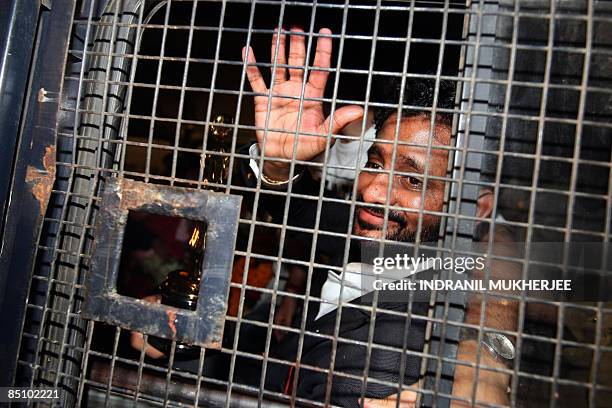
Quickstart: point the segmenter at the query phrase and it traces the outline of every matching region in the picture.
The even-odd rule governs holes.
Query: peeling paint
[[[120,204],[121,208],[126,209],[137,208],[143,205],[162,201],[163,197],[161,192],[156,189],[146,188],[140,183],[134,183],[132,180],[126,179],[121,180],[121,185],[120,189],[122,193]]]
[[[46,101],[46,90],[43,88],[41,88],[38,93],[37,98],[38,102],[42,103]]]
[[[45,154],[43,158],[43,164],[44,170],[31,166],[27,167],[25,182],[30,184],[32,193],[38,202],[41,215],[45,213],[48,202],[55,179],[56,171],[55,163],[56,157],[56,147],[51,145],[45,148]]]
[[[47,91],[45,88],[40,88],[37,95],[37,101],[40,103],[53,102],[57,102],[58,100],[57,95],[58,97],[58,93],[54,92]],[[51,95],[55,97],[50,97],[47,95]]]
[[[210,342],[204,346],[207,347],[207,348],[215,350],[220,350],[222,347],[222,342],[218,340]]]
[[[121,193],[120,198],[120,208],[131,210],[158,204],[167,207],[170,212],[180,214],[183,208],[191,208],[203,206],[201,191],[191,191],[186,189],[174,187],[152,185],[134,181],[129,179],[120,179],[118,189]],[[222,197],[220,195],[215,198],[218,200]]]

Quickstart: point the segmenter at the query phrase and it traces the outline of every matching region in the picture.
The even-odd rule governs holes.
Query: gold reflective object
[[[207,152],[204,157],[204,170],[203,181],[206,183],[221,184],[225,184],[227,180],[229,161],[229,156],[223,154],[229,154],[231,149],[231,140],[232,128],[228,125],[233,125],[233,117],[225,115],[216,115],[213,120],[213,124],[210,125],[206,149]]]

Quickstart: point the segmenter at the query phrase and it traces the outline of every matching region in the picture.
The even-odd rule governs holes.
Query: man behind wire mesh
[[[435,80],[408,79],[404,91],[403,109],[399,122],[398,140],[413,145],[386,143],[396,140],[397,109],[385,108],[375,110],[377,141],[368,150],[368,160],[357,181],[357,205],[353,214],[348,203],[323,202],[317,223],[318,201],[292,197],[289,207],[288,225],[346,234],[352,221],[352,234],[363,241],[385,239],[402,242],[428,242],[437,241],[440,218],[433,213],[442,211],[446,184],[441,178],[446,174],[451,133],[452,114],[437,112],[433,130],[430,124],[435,92]],[[253,49],[243,49],[243,56],[248,62],[247,75],[255,96],[255,121],[257,141],[249,150],[252,158],[249,168],[244,169],[245,177],[254,186],[259,178],[263,189],[285,191],[291,183],[291,195],[312,193],[312,183],[298,165],[291,174],[291,161],[310,161],[326,150],[327,136],[337,134],[345,125],[362,117],[363,109],[357,106],[346,106],[336,109],[332,117],[325,117],[321,100],[328,79],[332,48],[329,29],[320,30],[313,64],[305,84],[306,47],[302,30],[292,29],[288,51],[285,35],[273,36],[271,53],[277,64],[273,71],[273,83],[269,90],[256,64]],[[349,307],[342,309],[341,322],[337,326],[335,310],[321,315],[319,298],[330,277],[328,270],[315,268],[310,281],[308,309],[304,336],[292,332],[270,346],[270,357],[291,361],[300,360],[299,370],[292,364],[267,363],[265,383],[267,389],[288,393],[295,392],[298,397],[319,401],[329,398],[331,403],[343,406],[359,406],[367,355],[366,346],[351,341],[369,342],[371,313]],[[408,350],[419,351],[423,348],[425,324],[423,320],[377,313],[372,344],[402,349],[405,332]],[[371,351],[367,377],[398,384],[413,384],[419,379],[420,357],[414,354],[407,356],[404,367],[400,367],[400,353],[375,347]],[[506,390],[508,378],[503,374],[480,370],[477,400],[500,404],[507,403]],[[317,258],[329,259],[330,264],[343,266],[346,246],[344,239],[320,233],[317,238]],[[365,385],[365,406],[396,406],[398,387],[369,381]],[[266,330],[243,322],[239,338],[239,348],[256,354],[264,352]],[[491,301],[487,306],[487,325],[508,330],[514,329],[515,310]],[[238,358],[233,380],[259,386],[259,379],[255,373],[262,368],[261,360]],[[453,394],[470,398],[474,379],[472,371],[457,367]],[[261,193],[260,202],[280,223],[284,219],[285,196]],[[454,108],[454,85],[439,80],[436,108]],[[458,358],[475,362],[478,346],[473,341],[461,343]],[[402,404],[412,405],[416,397],[410,390],[400,394]],[[468,307],[466,321],[479,321],[480,309]],[[406,314],[409,301],[385,307]],[[306,246],[312,243],[312,234],[298,233],[296,242],[303,241]],[[334,356],[332,340],[318,335],[334,335],[336,327],[339,333]],[[410,310],[414,314],[422,313],[423,303],[414,303]],[[483,356],[480,362],[499,366],[492,356]],[[334,364],[329,393],[327,371]],[[399,90],[388,103],[398,105]],[[385,205],[404,209],[390,209],[385,222]],[[262,152],[266,160],[261,168],[259,158]],[[488,210],[479,209],[479,214],[489,214]],[[391,168],[400,174],[388,175]],[[355,248],[351,239],[347,247]],[[358,260],[351,254],[349,262]]]

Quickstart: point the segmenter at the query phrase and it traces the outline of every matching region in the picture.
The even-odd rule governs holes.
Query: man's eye
[[[416,177],[412,176],[404,176],[403,179],[407,185],[411,188],[416,190],[420,190],[422,188],[423,184],[422,180]]]
[[[379,163],[372,161],[367,161],[365,165],[365,168],[377,169],[381,169],[382,167]]]

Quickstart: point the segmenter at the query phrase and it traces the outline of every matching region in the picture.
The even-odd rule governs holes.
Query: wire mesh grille
[[[18,385],[62,387],[62,405],[103,405],[304,406],[357,406],[362,398],[381,398],[413,390],[421,406],[447,406],[450,396],[471,406],[605,406],[612,393],[612,309],[606,298],[564,301],[529,298],[526,291],[502,295],[488,292],[465,305],[451,293],[434,293],[425,301],[408,300],[406,309],[386,309],[376,293],[370,305],[341,303],[328,333],[308,319],[317,306],[328,269],[345,274],[351,261],[351,239],[360,238],[392,246],[398,239],[415,243],[414,254],[426,249],[439,254],[470,254],[472,242],[483,241],[489,267],[497,263],[525,278],[532,263],[530,243],[609,243],[611,235],[611,95],[612,9],[605,1],[259,1],[89,1],[77,2],[58,127],[57,176],[40,239],[19,352]],[[123,177],[151,183],[210,190],[244,196],[222,350],[202,349],[188,362],[175,356],[178,345],[174,341],[168,354],[155,358],[145,351],[151,338],[81,318],[85,278],[88,274],[101,193],[108,177]],[[346,105],[359,106],[365,112],[346,127],[330,125],[309,133],[292,128],[287,137],[321,139],[318,159],[299,157],[297,138],[283,162],[266,150],[280,131],[271,121],[274,100],[296,105],[300,121],[315,104],[325,117],[347,118]],[[510,368],[491,360],[489,352],[478,346],[472,359],[457,351],[459,328],[475,329],[477,343],[491,330],[512,338],[517,357]],[[252,172],[251,163],[264,170],[266,162],[284,163],[289,181],[280,191]],[[282,81],[287,67],[291,80],[328,76],[319,95],[308,93],[308,82],[299,80],[298,94],[288,95],[270,85]],[[369,202],[363,176],[406,183],[413,201],[397,197],[396,182],[387,182]],[[355,312],[367,317],[362,336],[344,336],[341,317]],[[404,222],[411,238],[369,235],[364,225],[378,217],[381,231],[392,231]],[[405,116],[425,122],[425,137],[417,140],[403,138]],[[431,93],[429,106],[403,101],[419,82]],[[128,280],[118,283],[144,298],[156,289],[151,282]],[[503,397],[489,399],[481,394],[487,377],[504,384]],[[499,237],[524,245],[521,255],[496,252]],[[380,376],[380,355],[392,356],[399,371],[391,377]],[[400,152],[420,149],[424,162],[399,167]],[[307,354],[316,344],[326,344],[326,363],[313,365]],[[393,157],[387,165],[372,164],[373,145]],[[386,320],[396,325],[392,343],[379,341]],[[322,43],[330,43],[331,59],[327,65],[316,59]],[[281,354],[282,338],[296,338],[293,353]],[[438,126],[446,119],[447,143],[438,143]],[[253,87],[255,65],[262,74],[263,89]],[[445,86],[451,90],[452,105],[443,105]],[[294,63],[301,40],[305,63]],[[248,148],[258,139],[262,153],[255,156]],[[497,323],[489,314],[500,313],[510,322]],[[348,161],[333,160],[350,146]],[[455,394],[467,377],[469,393]],[[375,121],[385,111],[392,116],[381,124]],[[609,270],[609,254],[604,251],[601,260]],[[350,347],[360,350],[350,365]],[[308,380],[320,388],[304,392]],[[438,191],[436,206],[426,203]],[[387,93],[397,89],[400,93],[390,100]],[[366,207],[370,218],[358,216]]]

